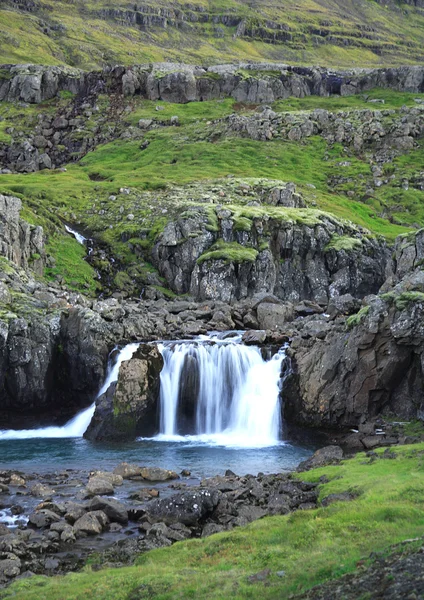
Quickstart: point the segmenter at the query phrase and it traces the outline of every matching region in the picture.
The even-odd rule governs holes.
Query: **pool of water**
[[[173,470],[179,472],[183,469],[189,469],[194,477],[203,477],[224,473],[227,468],[239,475],[278,472],[293,470],[299,462],[311,455],[317,446],[314,442],[300,443],[281,442],[275,446],[254,448],[221,445],[219,440],[202,440],[190,438],[165,441],[154,439],[141,439],[133,442],[116,444],[91,442],[82,438],[47,439],[38,438],[18,440],[0,440],[0,469],[14,469],[26,472],[44,473],[67,469],[94,470],[111,470],[121,462],[132,462],[145,466],[156,466]]]

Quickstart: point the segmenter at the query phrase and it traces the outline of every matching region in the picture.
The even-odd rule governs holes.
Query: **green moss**
[[[330,241],[326,246],[324,250],[326,253],[332,250],[339,251],[343,250],[348,252],[351,251],[356,250],[362,247],[362,243],[360,239],[346,236],[333,235]]]
[[[363,306],[359,311],[359,312],[347,318],[346,323],[347,329],[352,329],[357,326],[360,325],[369,312],[370,308],[370,306]]]
[[[218,240],[210,249],[198,258],[197,263],[201,264],[206,261],[211,260],[223,260],[227,264],[231,263],[254,262],[258,254],[256,249],[243,246],[235,242],[227,243],[222,240]]]
[[[49,279],[56,280],[59,276],[69,288],[87,294],[93,294],[97,290],[98,284],[95,272],[89,264],[84,260],[86,253],[85,248],[74,239],[69,236],[56,235],[50,238],[46,247],[46,252],[54,259],[55,267],[46,267],[45,276]]]

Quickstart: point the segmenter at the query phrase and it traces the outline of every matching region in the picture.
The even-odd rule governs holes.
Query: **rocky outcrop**
[[[0,100],[38,103],[54,97],[61,91],[69,91],[76,94],[110,93],[118,91],[128,96],[138,94],[150,100],[162,100],[181,103],[192,101],[201,101],[232,96],[236,101],[258,103],[270,103],[275,100],[291,96],[300,97],[311,95],[327,96],[331,94],[352,95],[379,87],[418,93],[424,91],[424,67],[407,67],[376,69],[355,69],[338,72],[330,69],[310,67],[294,67],[283,64],[265,63],[240,63],[232,65],[218,65],[207,67],[169,63],[157,63],[146,65],[106,67],[103,71],[88,73],[67,67],[51,67],[35,65],[2,65],[0,82]]]
[[[329,144],[340,143],[352,146],[357,153],[372,148],[381,161],[393,155],[393,151],[404,152],[413,149],[415,139],[422,137],[424,133],[424,106],[418,106],[410,108],[405,106],[399,111],[381,108],[381,110],[370,109],[332,112],[322,109],[316,109],[310,112],[294,112],[277,113],[266,107],[251,116],[231,115],[228,119],[228,130],[261,142],[273,139],[281,139],[297,142],[316,135],[323,137]]]
[[[44,237],[42,227],[31,225],[20,218],[20,212],[22,208],[22,203],[20,199],[12,196],[5,196],[0,194],[0,255],[11,261],[19,267],[26,269],[30,266],[37,274],[42,275],[45,262]]]
[[[87,439],[96,440],[128,440],[135,439],[136,435],[153,434],[157,429],[158,408],[157,403],[159,396],[160,374],[163,364],[163,360],[157,346],[141,345],[129,361],[125,361],[121,364],[117,384],[111,386],[107,392],[96,401],[96,410],[89,427],[84,435]]]
[[[289,378],[284,391],[285,402],[284,407],[285,417],[291,421],[314,426],[345,427],[355,427],[382,414],[391,414],[402,420],[424,419],[424,406],[422,396],[424,381],[424,272],[419,269],[406,276],[391,291],[369,299],[359,312],[348,319],[334,324],[330,331],[319,338],[293,338],[290,351],[293,361],[293,375]],[[417,244],[421,237],[418,233]]]
[[[153,250],[153,260],[158,269],[176,293],[189,293],[197,299],[218,299],[228,302],[250,297],[260,292],[272,293],[281,299],[293,301],[308,299],[326,305],[329,298],[349,293],[361,297],[377,291],[385,279],[386,267],[391,259],[384,243],[367,237],[359,230],[343,224],[333,217],[318,210],[281,208],[277,213],[262,207],[245,205],[245,207],[219,206],[206,209],[200,206],[189,209],[178,220],[169,222]],[[273,189],[268,196],[268,202],[286,205],[297,201],[293,188]]]

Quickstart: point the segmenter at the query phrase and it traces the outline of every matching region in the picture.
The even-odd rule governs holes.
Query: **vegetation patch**
[[[369,313],[370,307],[371,306],[363,306],[356,314],[352,315],[347,319],[346,323],[347,329],[351,329],[361,324],[361,323],[367,315]]]
[[[256,249],[243,246],[235,242],[227,243],[222,240],[218,240],[210,249],[198,258],[197,263],[201,264],[206,261],[211,260],[223,260],[227,264],[232,263],[253,262],[257,259],[258,252]]]
[[[358,238],[346,236],[333,235],[330,241],[326,246],[324,250],[326,252],[333,250],[337,252],[343,250],[349,252],[362,247],[362,241]]]

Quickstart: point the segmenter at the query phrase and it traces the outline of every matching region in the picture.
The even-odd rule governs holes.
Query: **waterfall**
[[[44,438],[78,438],[83,436],[94,414],[95,408],[95,401],[91,406],[83,410],[61,427],[55,426],[25,430],[4,430],[0,431],[0,440],[17,439]],[[114,360],[109,360],[106,379],[103,385],[97,395],[97,398],[106,392],[110,385],[118,379],[119,369],[122,362],[130,359],[140,344],[134,343],[126,346],[121,350]],[[111,357],[115,354],[112,350]]]
[[[164,359],[164,367],[161,374],[160,411],[161,416],[159,440],[192,439],[218,444],[248,447],[263,447],[278,443],[281,432],[280,387],[282,361],[286,356],[283,348],[269,360],[264,360],[259,348],[242,345],[239,338],[204,338],[195,342],[162,343],[159,347]]]
[[[88,239],[81,234],[76,231],[67,225],[65,225],[65,227],[66,231],[75,237],[79,244],[86,245]]]

